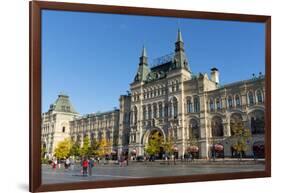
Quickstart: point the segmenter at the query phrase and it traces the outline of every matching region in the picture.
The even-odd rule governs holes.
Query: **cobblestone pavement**
[[[216,164],[212,163],[197,164],[183,163],[178,163],[175,165],[171,163],[168,165],[160,162],[151,164],[141,163],[129,164],[129,166],[125,166],[121,167],[119,165],[111,164],[106,165],[100,164],[92,169],[92,176],[82,176],[81,172],[81,168],[79,165],[75,165],[74,170],[66,170],[62,168],[54,170],[49,166],[45,165],[42,166],[42,180],[43,184],[65,183],[74,182],[89,181],[112,180],[118,179],[141,178],[153,177],[170,176],[174,176],[189,175],[200,174],[223,173],[237,172],[256,171],[261,171],[265,169],[264,164],[260,163],[251,162],[249,163],[245,162],[233,164],[234,163],[220,163]]]

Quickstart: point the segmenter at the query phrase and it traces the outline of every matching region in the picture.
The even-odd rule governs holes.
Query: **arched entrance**
[[[263,134],[264,132],[265,123],[264,118],[264,111],[260,110],[256,110],[252,111],[249,115],[250,119],[250,125],[252,134]]]
[[[144,135],[147,135],[143,137],[147,138],[144,140],[145,144],[145,152],[150,158],[150,160],[161,159],[165,156],[163,156],[165,153],[164,148],[164,144],[165,138],[164,133],[159,129],[154,129]]]
[[[216,116],[212,118],[211,126],[212,130],[212,136],[215,137],[219,137],[223,136],[223,122],[221,117],[217,116]]]

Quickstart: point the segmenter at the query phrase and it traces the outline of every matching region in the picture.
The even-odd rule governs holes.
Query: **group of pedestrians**
[[[71,158],[66,158],[64,161],[60,160],[59,160],[54,157],[52,161],[51,162],[51,166],[53,170],[56,170],[57,168],[60,169],[62,164],[64,164],[65,171],[66,169],[67,171],[70,167],[71,170],[74,170],[74,160]]]
[[[94,160],[92,159],[90,159],[84,158],[81,163],[82,169],[82,175],[85,176],[91,176],[92,174],[92,169],[96,164]]]
[[[66,171],[68,171],[70,169],[72,172],[74,169],[75,162],[74,159],[70,158],[66,158],[66,159],[62,161],[62,160],[57,159],[54,157],[51,162],[50,164],[53,170],[56,171],[57,169],[61,169],[62,165],[64,165],[65,172]],[[81,161],[81,172],[83,176],[91,176],[92,174],[92,169],[95,165],[96,167],[96,161],[93,159],[89,159],[85,157]],[[95,159],[97,160],[98,163],[99,161],[99,159]]]

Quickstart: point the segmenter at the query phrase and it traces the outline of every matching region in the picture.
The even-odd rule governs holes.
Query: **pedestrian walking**
[[[82,163],[82,168],[83,176],[87,176],[87,171],[89,163],[87,159],[85,157]]]
[[[93,159],[90,159],[89,162],[88,166],[89,176],[93,175],[92,174],[92,169],[94,165],[94,163]]]
[[[74,169],[74,162],[75,164],[74,159],[70,158],[70,168],[72,172]]]
[[[65,162],[65,168],[67,171],[70,165],[70,161],[68,157]]]
[[[60,169],[61,165],[61,160],[59,160],[61,159],[57,160],[58,169]]]
[[[56,170],[57,164],[57,159],[54,159],[52,165],[53,170]]]

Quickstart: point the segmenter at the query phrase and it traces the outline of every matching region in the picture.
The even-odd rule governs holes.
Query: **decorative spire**
[[[142,52],[140,58],[140,65],[147,65],[148,64],[148,60],[147,53],[145,46],[143,46]]]
[[[140,58],[139,58],[140,60],[138,70],[136,75],[134,81],[145,81],[150,71],[150,68],[148,66],[148,61],[147,52],[145,46],[143,46]]]
[[[190,70],[190,68],[189,67],[187,58],[185,54],[184,48],[184,44],[182,36],[180,29],[178,29],[177,36],[177,41],[175,43],[175,67],[178,68],[184,68],[188,70],[189,72]]]
[[[183,42],[182,34],[181,33],[180,29],[178,29],[177,40],[177,42]]]
[[[143,46],[143,48],[141,56],[143,57],[147,57],[147,52],[145,46]]]

